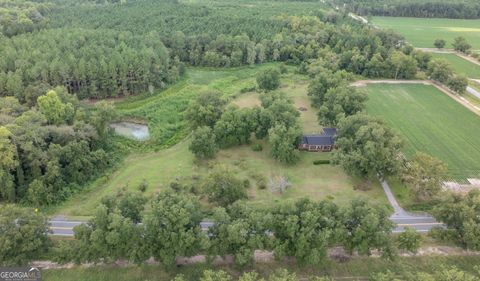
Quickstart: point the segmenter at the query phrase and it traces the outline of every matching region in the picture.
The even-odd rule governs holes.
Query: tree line
[[[362,255],[370,255],[373,250],[378,250],[386,257],[394,257],[396,245],[390,236],[393,226],[386,209],[360,200],[354,200],[345,207],[340,207],[329,201],[313,202],[306,199],[279,205],[270,210],[259,210],[239,201],[225,207],[218,206],[212,211],[213,225],[203,232],[199,223],[205,218],[198,197],[184,192],[170,190],[162,192],[148,200],[142,195],[137,193],[125,193],[104,198],[89,222],[75,227],[75,240],[62,243],[55,258],[63,262],[112,262],[122,258],[137,263],[143,263],[151,257],[168,267],[175,266],[176,258],[205,254],[210,257],[233,255],[236,264],[243,266],[251,265],[254,261],[253,255],[255,250],[265,249],[273,251],[276,258],[295,257],[300,265],[318,265],[328,260],[327,248],[342,244],[349,253],[357,252]],[[46,234],[48,233],[45,219],[27,222],[26,216],[45,218],[40,214],[17,207],[10,206],[2,211],[3,224],[12,228],[1,237],[7,247],[2,247],[0,254],[2,264],[16,264],[29,261],[50,246]],[[15,227],[18,220],[23,222],[19,227],[31,229],[31,235],[26,235],[24,239],[13,240]],[[33,247],[19,248],[15,253],[16,244],[24,243]]]
[[[35,87],[39,85],[64,86],[71,93],[75,93],[80,98],[102,98],[139,93],[164,88],[166,84],[176,81],[180,74],[180,64],[170,59],[168,52],[157,34],[153,33],[145,36],[137,36],[127,32],[118,32],[106,30],[98,30],[92,31],[76,29],[71,30],[57,29],[17,36],[4,40],[0,48],[3,55],[0,61],[0,96],[17,96],[22,102],[26,102],[25,91],[30,87]]]
[[[108,133],[108,123],[113,117],[113,108],[110,104],[103,102],[99,103],[92,109],[87,109],[80,105],[76,97],[68,93],[65,88],[58,87],[54,89],[46,90],[36,100],[34,105],[23,104],[15,97],[0,97],[0,179],[2,183],[0,190],[0,200],[4,202],[18,202],[27,203],[37,207],[49,205],[62,201],[94,177],[111,165],[112,158],[106,137]]]
[[[46,2],[15,0],[0,0],[0,34],[2,34],[9,37],[24,33],[30,32],[44,28],[48,25],[49,20],[48,17],[54,8],[53,4]]]
[[[427,2],[410,0],[411,1],[393,0],[363,0],[359,1],[355,0],[339,0],[334,2],[344,9],[363,15],[386,16],[407,17],[430,18],[444,18],[467,19],[476,19],[480,18],[480,5],[477,1],[469,0],[457,1],[431,0]]]

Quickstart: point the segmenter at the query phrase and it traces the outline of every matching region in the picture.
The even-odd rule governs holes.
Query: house
[[[335,140],[337,133],[336,128],[323,128],[322,134],[308,135],[304,135],[298,147],[299,151],[300,150],[319,152],[330,152],[335,146]]]

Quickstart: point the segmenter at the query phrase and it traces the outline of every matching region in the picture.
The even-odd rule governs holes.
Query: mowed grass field
[[[429,18],[388,17],[373,17],[372,23],[380,27],[394,30],[403,35],[407,41],[414,45],[416,47],[433,48],[435,39],[443,39],[447,41],[446,48],[452,48],[451,44],[453,43],[455,37],[462,36],[466,38],[468,42],[472,45],[473,49],[480,49],[480,20],[447,19]]]
[[[171,182],[178,180],[198,186],[200,178],[206,175],[214,165],[225,165],[241,178],[250,180],[251,185],[248,190],[249,202],[259,207],[267,207],[282,201],[304,198],[315,200],[328,199],[342,205],[347,203],[354,198],[364,198],[376,203],[387,206],[387,200],[378,182],[374,181],[368,190],[356,190],[355,187],[362,185],[362,181],[346,175],[340,167],[329,165],[312,165],[315,160],[330,158],[330,153],[318,153],[300,152],[300,162],[291,166],[281,164],[271,158],[267,141],[253,141],[263,146],[263,151],[254,152],[250,144],[221,150],[215,159],[207,162],[195,161],[193,154],[187,149],[191,140],[187,137],[174,146],[156,151],[130,153],[115,172],[96,181],[83,192],[76,195],[62,205],[49,211],[50,213],[72,217],[91,216],[103,196],[115,193],[123,188],[136,192],[140,183],[145,180],[149,185],[145,192],[149,196],[168,187]],[[183,81],[184,86],[179,89],[180,93],[170,93],[174,96],[184,92],[185,87],[191,89],[216,89],[224,92],[226,96],[233,98],[231,103],[244,107],[259,105],[259,93],[251,92],[240,94],[240,89],[254,80],[254,75],[259,68],[248,70],[250,75],[241,74],[243,78],[235,78],[235,71],[231,71],[226,74],[211,70],[189,70],[187,81]],[[307,92],[308,81],[305,77],[292,74],[282,75],[281,91],[287,92],[297,107],[305,107],[307,111],[302,111],[300,118],[304,131],[310,133],[318,132],[322,129],[318,124],[315,110],[311,108]],[[256,180],[262,176],[268,184],[269,180],[284,177],[291,183],[291,187],[282,194],[259,188]],[[139,99],[135,102],[154,109],[157,99],[147,98],[151,102],[145,102]],[[120,107],[122,111],[129,105],[123,101]],[[237,69],[239,73],[245,69]],[[222,88],[227,87],[228,92]]]
[[[446,179],[450,178],[459,181],[463,181],[470,176],[480,178],[480,118],[466,108],[432,86],[417,84],[392,85],[388,84],[367,85],[369,99],[367,103],[367,113],[382,118],[402,135],[405,141],[405,146],[404,150],[409,157],[417,151],[423,151],[440,159],[448,165],[450,173]]]
[[[476,64],[473,63],[458,56],[454,54],[434,53],[432,53],[433,58],[444,59],[451,63],[451,64],[453,68],[456,73],[463,74],[470,78],[476,79],[480,79],[480,65]]]

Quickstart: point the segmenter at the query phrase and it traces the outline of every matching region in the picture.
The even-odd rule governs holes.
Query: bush
[[[243,182],[243,186],[246,188],[250,188],[251,184],[249,180],[250,179],[244,179]]]
[[[253,86],[249,86],[243,87],[240,91],[240,93],[243,94],[248,92],[252,92],[256,90],[256,85],[251,85]]]
[[[266,180],[263,176],[263,178],[258,179],[256,183],[258,188],[261,190],[262,190],[266,189],[267,185]]]
[[[330,160],[326,159],[319,159],[321,160],[317,160],[313,161],[313,164],[316,165],[330,164]]]
[[[279,67],[279,70],[281,74],[285,74],[288,73],[288,70],[285,64],[281,64]]]
[[[261,144],[253,144],[251,148],[253,151],[258,151],[256,152],[261,151],[263,150],[263,148]]]
[[[144,178],[140,184],[139,183],[138,190],[141,192],[145,192],[148,187],[148,183]]]

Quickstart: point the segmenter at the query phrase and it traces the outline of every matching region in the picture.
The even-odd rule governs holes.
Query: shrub
[[[253,151],[258,151],[256,152],[261,151],[263,150],[263,148],[261,144],[253,144],[251,148]]]
[[[330,160],[326,159],[319,159],[321,160],[317,160],[313,161],[314,166],[315,165],[330,164]]]
[[[145,192],[148,187],[148,183],[144,178],[140,184],[139,183],[138,190],[141,192]]]

